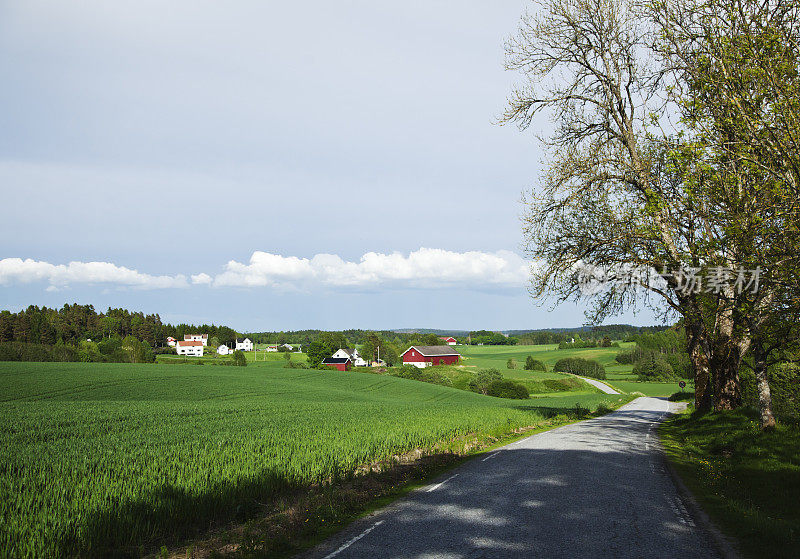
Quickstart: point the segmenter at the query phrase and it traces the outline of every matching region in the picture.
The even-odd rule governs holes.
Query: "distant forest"
[[[222,343],[232,342],[237,336],[237,332],[228,327],[204,324],[200,325],[179,324],[174,326],[162,322],[159,314],[145,314],[141,312],[133,312],[123,309],[110,308],[105,312],[97,312],[92,305],[66,304],[59,310],[43,307],[31,306],[17,313],[6,311],[0,312],[0,342],[17,342],[52,345],[61,343],[75,345],[82,341],[90,339],[96,342],[107,338],[124,338],[131,336],[154,347],[165,346],[168,335],[182,340],[185,333],[206,333],[211,337],[215,337]]]

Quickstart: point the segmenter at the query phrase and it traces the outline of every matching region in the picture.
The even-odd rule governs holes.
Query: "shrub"
[[[553,370],[557,372],[563,372],[603,380],[607,377],[604,367],[596,361],[573,357],[560,359],[554,366]]]
[[[686,401],[694,401],[695,396],[694,392],[683,391],[679,391],[674,393],[668,397],[668,400],[673,402]]]
[[[675,379],[675,374],[670,364],[659,355],[655,353],[652,353],[647,356],[637,361],[634,365],[632,373],[638,375],[639,381],[667,381]]]
[[[405,365],[390,373],[393,376],[434,384],[445,386],[452,386],[452,380],[442,374],[433,368],[420,368],[410,365]]]
[[[536,359],[529,355],[526,359],[524,367],[525,370],[539,371],[546,372],[547,368],[544,362]]]
[[[503,377],[499,370],[492,368],[488,369],[483,369],[478,371],[473,379],[468,383],[468,387],[471,391],[487,395],[488,387],[493,381],[503,380]]]
[[[235,366],[243,366],[241,367],[247,366],[247,361],[244,352],[239,350],[235,350],[233,354],[233,362]]]
[[[616,354],[615,360],[621,364],[631,364],[634,362],[633,355],[633,351],[621,351]]]
[[[513,358],[509,358],[507,361],[507,368],[510,369],[515,369],[516,367],[516,360]]]
[[[488,385],[486,394],[490,396],[513,399],[529,399],[529,394],[528,389],[523,385],[507,379],[502,380],[494,380]]]

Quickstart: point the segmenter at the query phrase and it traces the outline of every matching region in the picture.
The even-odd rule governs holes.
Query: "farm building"
[[[355,348],[352,349],[348,348],[343,348],[336,351],[332,356],[334,358],[349,358],[354,366],[360,367],[368,365],[367,361],[363,359]]]
[[[244,351],[252,351],[254,346],[252,341],[248,338],[241,339],[236,337],[235,344],[235,350]]]
[[[336,357],[330,357],[328,358],[324,358],[321,363],[324,365],[329,366],[336,369],[340,371],[348,371],[351,367],[351,361],[349,357],[338,358]]]
[[[285,344],[281,344],[278,349],[282,349],[289,352],[293,352],[295,350],[294,346],[291,345],[287,343],[283,343]]]
[[[202,357],[203,355],[205,343],[199,340],[185,340],[176,342],[176,350],[179,355],[193,356]]]
[[[171,337],[167,337],[167,345],[173,347],[177,346],[176,345],[176,339],[170,336]]]
[[[267,352],[277,352],[278,350],[278,346],[276,345],[268,345],[266,349]]]
[[[208,334],[185,334],[184,337],[184,341],[200,341],[204,347],[208,342]]]
[[[233,352],[227,345],[223,344],[217,348],[217,354],[222,355],[227,355],[232,353]]]
[[[412,365],[421,368],[433,365],[456,364],[461,357],[459,353],[454,350],[448,345],[442,345],[440,346],[412,346],[401,354],[402,360],[404,365]]]
[[[447,345],[451,345],[452,346],[457,344],[457,340],[455,338],[451,337],[440,337]]]

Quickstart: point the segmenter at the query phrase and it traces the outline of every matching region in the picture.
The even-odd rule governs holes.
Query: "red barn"
[[[457,340],[453,337],[440,337],[446,344],[451,345],[455,345],[457,344]]]
[[[321,363],[324,365],[329,366],[336,369],[340,371],[348,371],[351,367],[351,360],[348,358],[339,358],[329,357],[323,359]]]
[[[404,365],[412,365],[421,368],[434,365],[456,364],[462,356],[460,354],[447,345],[439,346],[412,346],[405,351],[401,355]]]

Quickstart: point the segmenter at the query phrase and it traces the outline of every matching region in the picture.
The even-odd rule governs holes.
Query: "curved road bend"
[[[611,414],[537,434],[470,461],[388,507],[359,521],[301,557],[308,559],[399,558],[572,558],[719,557],[707,533],[696,525],[683,504],[669,474],[665,472],[654,427],[675,404],[656,398],[639,398]]]

